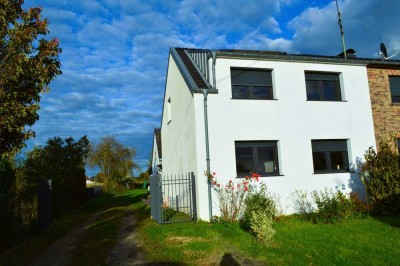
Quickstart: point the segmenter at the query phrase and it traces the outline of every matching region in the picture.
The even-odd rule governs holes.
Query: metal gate
[[[191,222],[197,220],[196,203],[195,177],[193,172],[181,175],[165,175],[155,174],[150,177],[151,208],[151,217],[160,224],[182,222]]]

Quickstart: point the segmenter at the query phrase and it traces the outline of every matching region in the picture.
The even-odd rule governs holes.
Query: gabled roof
[[[212,82],[210,81],[211,73],[209,60],[213,53],[216,58],[228,58],[282,61],[297,62],[320,63],[334,64],[353,65],[359,65],[374,68],[389,68],[400,69],[400,60],[385,60],[373,58],[358,58],[354,55],[346,59],[339,55],[337,56],[312,55],[306,54],[288,54],[284,52],[274,51],[222,49],[218,50],[185,48],[171,48],[170,52],[189,88],[193,92],[202,92],[203,89],[207,89],[216,94],[217,90],[211,86]]]

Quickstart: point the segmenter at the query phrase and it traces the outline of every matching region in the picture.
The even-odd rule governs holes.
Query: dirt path
[[[123,219],[123,224],[120,229],[119,232],[116,245],[114,247],[109,253],[106,262],[107,265],[140,265],[147,264],[146,256],[143,250],[142,245],[137,236],[137,223],[135,215],[132,210],[128,210],[125,215]]]
[[[98,217],[98,213],[89,217],[82,223],[76,226],[69,231],[66,236],[58,240],[46,249],[47,250],[34,261],[33,265],[38,266],[59,266],[70,265],[70,258],[71,260],[73,250],[76,248],[76,244],[80,237],[91,223]]]

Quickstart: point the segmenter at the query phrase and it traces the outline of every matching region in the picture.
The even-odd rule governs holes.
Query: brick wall
[[[369,84],[373,116],[376,142],[378,146],[382,140],[390,140],[390,133],[397,132],[395,137],[400,138],[400,104],[393,104],[391,100],[391,95],[388,76],[395,75],[400,76],[400,69],[387,69],[375,67],[368,67],[367,69]],[[393,142],[393,148],[395,148],[395,144]],[[396,149],[397,151],[397,144]]]

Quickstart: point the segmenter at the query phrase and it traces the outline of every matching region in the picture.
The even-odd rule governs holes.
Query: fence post
[[[191,175],[192,191],[193,207],[193,221],[197,222],[197,210],[196,193],[195,176],[193,172],[191,172],[190,175]]]

